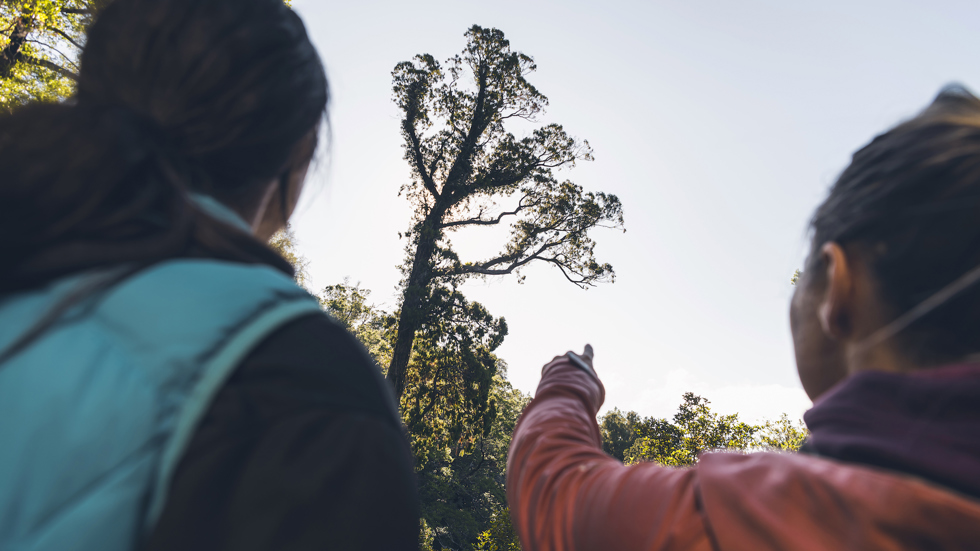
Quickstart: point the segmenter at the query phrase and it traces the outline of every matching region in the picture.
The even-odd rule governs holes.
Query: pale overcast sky
[[[743,1],[428,1],[341,2],[294,0],[326,64],[333,94],[331,110],[332,148],[313,176],[294,225],[317,288],[349,278],[372,290],[375,303],[393,306],[405,244],[397,235],[411,224],[408,204],[397,192],[409,178],[398,133],[399,113],[391,101],[390,71],[396,63],[423,52],[444,60],[464,48],[463,32],[473,24],[503,29],[513,48],[535,57],[539,70],[528,79],[551,100],[544,122],[556,122],[593,145],[596,160],[561,174],[591,190],[617,193],[624,205],[628,233],[596,231],[598,259],[614,264],[617,282],[582,292],[547,266],[529,270],[524,285],[507,278],[467,284],[465,293],[508,321],[510,333],[498,354],[509,364],[509,378],[521,390],[533,392],[542,365],[556,355],[592,342],[607,391],[606,405],[657,416],[672,416],[685,390],[706,396],[720,413],[739,413],[747,421],[801,414],[810,404],[797,381],[787,318],[791,276],[806,254],[806,221],[852,153],[875,134],[926,106],[943,84],[956,81],[980,90],[979,2],[825,0],[821,2]],[[485,251],[487,239],[455,237],[463,251]]]

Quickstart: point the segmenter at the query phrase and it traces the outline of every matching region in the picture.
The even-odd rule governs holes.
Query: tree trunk
[[[431,263],[441,231],[439,226],[446,211],[446,206],[437,203],[428,214],[419,229],[418,241],[410,274],[404,292],[399,318],[396,339],[387,375],[394,388],[396,400],[400,401],[405,388],[406,374],[416,333],[421,326],[424,316],[425,304],[432,280],[432,267]]]
[[[11,75],[13,68],[20,56],[20,50],[26,41],[29,34],[33,29],[33,18],[28,14],[23,14],[18,18],[10,35],[8,44],[0,51],[0,78],[5,78]]]

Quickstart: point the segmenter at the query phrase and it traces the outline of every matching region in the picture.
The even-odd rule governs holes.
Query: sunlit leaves
[[[50,102],[63,100],[73,94],[79,68],[79,59],[85,43],[85,33],[99,11],[112,0],[3,0],[0,4],[0,110],[9,110],[30,102]],[[292,0],[283,0],[288,7]]]
[[[84,34],[96,11],[108,2],[104,0],[8,0],[0,4],[0,109],[8,110],[32,101],[57,101],[68,97],[73,91],[81,48],[84,44]]]
[[[496,411],[487,434],[476,437],[467,453],[456,455],[450,451],[428,454],[426,462],[418,465],[419,482],[423,515],[435,538],[445,549],[467,549],[478,540],[480,533],[490,529],[501,539],[516,541],[511,526],[503,520],[507,514],[504,489],[506,458],[511,435],[521,412],[529,401],[530,397],[511,387],[501,373],[494,377],[490,395]]]
[[[506,380],[504,363],[493,354],[507,333],[504,319],[495,318],[480,304],[468,301],[453,288],[438,287],[430,298],[432,309],[416,341],[409,378],[401,402],[401,409],[415,454],[426,537],[453,548],[466,548],[505,511],[504,468],[511,435],[517,420],[530,398],[512,387]],[[390,358],[396,323],[395,316],[370,303],[370,291],[346,281],[325,287],[320,295],[323,308],[356,336],[381,365]]]
[[[791,452],[799,450],[810,433],[801,420],[792,422],[785,413],[776,421],[768,420],[761,426],[756,439],[756,446],[762,450]]]
[[[364,346],[383,371],[390,361],[396,321],[394,316],[380,308],[368,302],[371,291],[361,288],[359,284],[351,285],[347,279],[342,283],[325,287],[319,295],[322,307],[356,337]]]
[[[492,353],[502,342],[507,330],[506,322],[501,318],[493,318],[481,304],[467,301],[458,290],[437,286],[428,301],[427,318],[417,334],[405,392],[402,398],[402,407],[410,432],[417,440],[416,453],[428,453],[433,449],[447,450],[453,456],[468,453],[478,437],[485,436],[496,414],[495,406],[490,397],[492,382],[498,371],[499,359]],[[420,463],[426,461],[426,457],[419,456]]]
[[[307,269],[309,262],[306,258],[299,253],[295,244],[295,236],[292,231],[291,227],[287,226],[273,235],[267,244],[294,267],[294,276],[298,284],[304,287],[309,279],[309,275]]]
[[[662,465],[679,467],[693,465],[703,453],[711,451],[735,450],[752,451],[797,451],[809,433],[801,422],[792,423],[785,414],[777,421],[767,421],[762,425],[750,425],[739,420],[737,414],[722,415],[712,412],[707,399],[688,392],[683,395],[683,400],[671,421],[650,417],[641,419],[635,412],[624,413],[614,409],[600,420],[604,451],[626,463],[652,461]]]

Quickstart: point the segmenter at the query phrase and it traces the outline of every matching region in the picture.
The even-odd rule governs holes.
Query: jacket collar
[[[914,475],[980,499],[980,364],[962,364],[921,371],[913,374],[899,374],[869,371],[853,375],[818,399],[804,417],[811,434],[802,451],[845,461],[875,466]]]

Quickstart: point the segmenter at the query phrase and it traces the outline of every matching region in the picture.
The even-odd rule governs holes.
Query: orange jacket
[[[626,466],[602,452],[600,433],[595,416],[604,400],[604,389],[598,379],[573,365],[565,356],[550,363],[532,402],[523,414],[514,433],[507,467],[507,491],[512,517],[525,551],[550,550],[711,550],[980,549],[980,502],[907,475],[805,455],[765,453],[746,454],[722,453],[705,454],[694,468],[666,468],[650,463]]]

